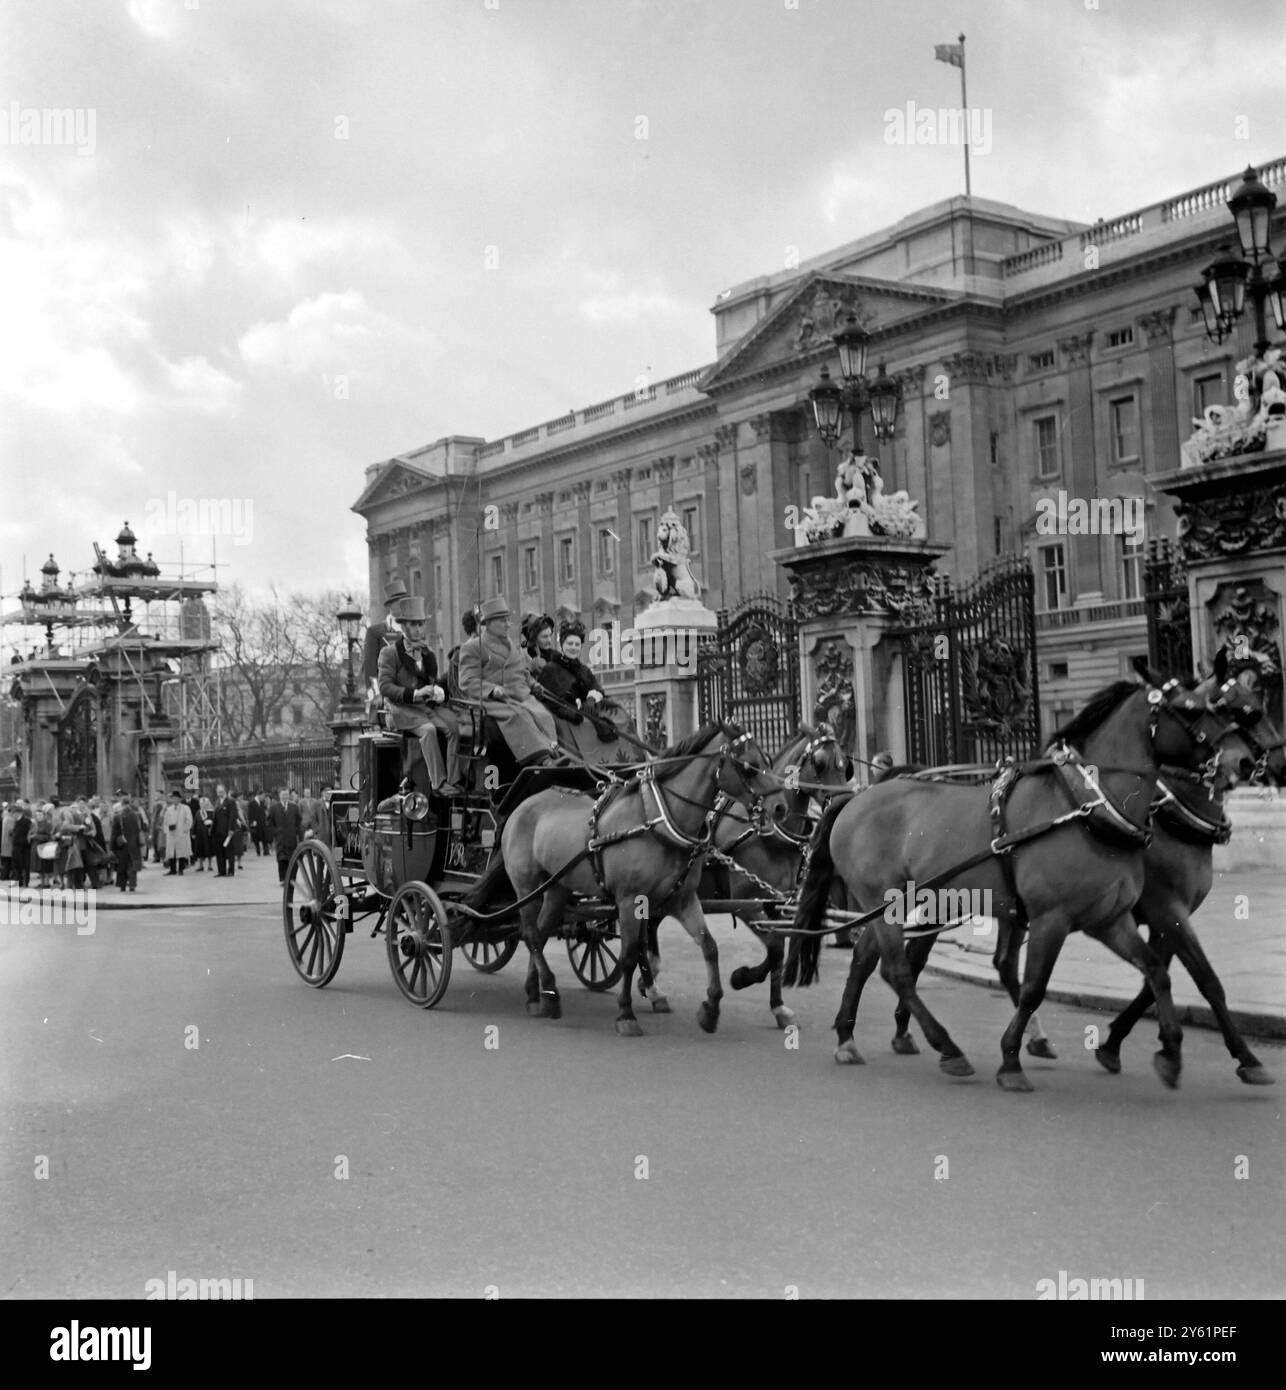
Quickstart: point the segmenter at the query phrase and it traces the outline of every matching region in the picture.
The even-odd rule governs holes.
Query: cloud
[[[427,365],[442,355],[442,344],[430,330],[407,323],[372,307],[361,292],[351,289],[341,292],[327,292],[297,303],[284,320],[257,323],[241,335],[237,345],[242,359],[248,366],[298,375],[313,371],[347,377],[351,389],[370,395],[400,395],[402,388],[422,393]]]
[[[174,38],[178,30],[178,19],[183,13],[184,7],[180,0],[129,0],[128,15],[148,37],[168,41]]]
[[[342,262],[351,272],[355,261],[364,260],[387,274],[390,255],[405,261],[405,252],[396,237],[387,229],[374,222],[350,219],[311,221],[300,218],[252,222],[244,219],[233,230],[230,237],[230,255],[237,268],[268,272],[285,283],[293,282],[304,268]]]
[[[227,414],[233,412],[240,402],[243,390],[242,384],[212,364],[203,356],[189,356],[176,363],[162,361],[164,378],[174,403],[207,414]]]

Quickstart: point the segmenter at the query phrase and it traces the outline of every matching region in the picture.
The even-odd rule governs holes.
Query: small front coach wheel
[[[387,955],[395,982],[408,1001],[423,1009],[431,1008],[441,1000],[449,983],[452,961],[452,938],[443,904],[435,892],[418,879],[403,884],[390,902],[385,924]]]
[[[578,979],[591,991],[600,992],[610,990],[618,984],[622,975],[622,966],[616,942],[599,931],[590,929],[583,940],[568,940],[567,947],[571,966]]]
[[[480,939],[471,940],[462,947],[463,953],[473,967],[483,973],[495,973],[504,967],[513,956],[519,944],[519,936],[516,931],[499,941]]]
[[[311,987],[322,988],[333,979],[342,958],[348,921],[337,867],[332,851],[318,839],[302,841],[289,862],[283,889],[283,919],[287,948],[293,965],[300,977]]]

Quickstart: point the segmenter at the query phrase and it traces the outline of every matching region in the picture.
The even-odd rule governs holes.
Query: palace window
[[[1067,607],[1067,582],[1065,552],[1062,544],[1040,547],[1040,579],[1045,611],[1053,611]]]
[[[1225,403],[1224,380],[1222,372],[1196,377],[1193,381],[1193,417],[1202,418],[1208,406]]]
[[[636,543],[635,554],[636,568],[641,569],[648,568],[651,556],[656,546],[656,516],[654,512],[643,514],[636,514]]]
[[[1111,400],[1110,405],[1111,453],[1112,461],[1117,464],[1139,460],[1139,446],[1137,399],[1132,395]]]
[[[999,555],[1002,550],[1002,525],[1001,518],[997,516],[993,518],[994,528],[994,554]]]
[[[525,545],[523,551],[523,587],[526,592],[536,591],[539,587],[539,554],[538,543],[533,542]]]
[[[504,556],[501,551],[490,555],[489,563],[491,590],[491,596],[504,595]]]
[[[435,606],[441,609],[442,601],[442,567],[441,562],[435,562],[434,567],[434,590]]]
[[[615,567],[614,534],[609,528],[603,527],[598,530],[598,573],[603,576],[610,576],[614,574]]]
[[[411,593],[414,595],[422,595],[423,591],[422,580],[422,572],[419,568],[412,570],[411,583]]]
[[[690,552],[694,555],[699,555],[702,549],[701,526],[701,513],[699,500],[695,499],[682,505],[680,520],[688,534],[690,546]]]
[[[1120,578],[1120,595],[1123,600],[1137,600],[1143,596],[1143,567],[1145,546],[1141,543],[1134,545],[1128,543],[1133,538],[1129,535],[1120,535],[1116,537],[1118,571]]]
[[[1069,678],[1069,663],[1065,661],[1059,662],[1050,662],[1048,670],[1048,678],[1051,680],[1061,680]]]
[[[1033,371],[1051,370],[1055,365],[1055,354],[1053,349],[1048,349],[1035,353],[1029,354],[1028,361],[1028,370]]]
[[[564,536],[559,539],[559,574],[560,582],[564,584],[572,584],[575,580],[574,538],[570,536]]]
[[[1111,349],[1130,345],[1134,342],[1133,326],[1127,326],[1116,330],[1110,331],[1107,335],[1106,346]]]
[[[1037,463],[1037,471],[1040,476],[1056,476],[1060,470],[1059,460],[1057,418],[1054,414],[1035,418],[1033,422],[1034,445]]]

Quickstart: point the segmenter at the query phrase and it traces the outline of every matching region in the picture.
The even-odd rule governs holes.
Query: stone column
[[[554,608],[553,598],[557,590],[557,557],[556,552],[557,540],[550,528],[555,493],[551,490],[536,494],[534,501],[539,521],[542,604],[552,613]]]
[[[1067,372],[1068,409],[1066,435],[1068,445],[1070,496],[1088,501],[1097,494],[1093,397],[1090,361],[1090,348],[1094,334],[1092,330],[1082,335],[1060,339],[1058,345],[1064,356]],[[1066,536],[1073,558],[1068,588],[1068,602],[1072,603],[1080,593],[1104,593],[1099,537],[1092,535]]]
[[[583,480],[574,484],[572,491],[577,518],[578,547],[576,588],[578,609],[583,616],[592,617],[594,566],[595,561],[594,548],[596,540],[590,518],[591,481]]]
[[[723,564],[723,548],[725,504],[719,474],[719,462],[723,452],[733,452],[736,433],[735,425],[723,425],[716,428],[714,442],[698,446],[697,456],[704,473],[707,541],[709,554],[705,556],[705,571],[703,577],[708,587],[708,595],[717,608],[727,605],[727,579]]]
[[[627,467],[613,473],[611,480],[617,496],[617,522],[616,529],[621,539],[618,552],[618,591],[624,613],[632,602],[635,569],[634,544],[634,530],[630,494],[631,469]]]
[[[1151,448],[1144,467],[1147,473],[1171,471],[1179,463],[1179,446],[1173,332],[1176,309],[1172,306],[1145,314],[1138,322],[1147,338],[1150,404]]]

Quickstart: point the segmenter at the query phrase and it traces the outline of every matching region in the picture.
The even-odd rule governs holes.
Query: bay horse
[[[765,947],[765,959],[756,967],[739,966],[728,979],[734,992],[769,981],[770,1008],[778,1027],[785,1030],[795,1019],[795,1012],[784,1004],[781,985],[786,942],[780,934],[756,925],[768,916],[760,901],[772,890],[789,899],[796,888],[804,852],[810,840],[816,817],[810,816],[810,804],[815,796],[825,805],[831,795],[845,790],[853,777],[853,766],[830,725],[799,723],[796,733],[773,758],[769,769],[777,780],[775,790],[746,809],[741,803],[726,801],[715,822],[714,848],[735,862],[735,867],[707,859],[698,891],[702,900],[748,900],[748,907],[735,913]],[[656,1012],[665,1012],[668,1006],[657,985],[660,963],[658,930],[662,917],[653,915],[648,921],[648,959],[640,965],[640,988]]]
[[[1077,929],[1098,940],[1144,973],[1157,1002],[1162,1044],[1153,1063],[1166,1086],[1178,1086],[1182,1036],[1165,969],[1136,931],[1131,912],[1144,887],[1143,850],[1155,788],[1162,767],[1213,774],[1220,743],[1241,736],[1209,707],[1206,688],[1194,690],[1155,674],[1138,658],[1134,666],[1144,683],[1118,682],[1095,695],[1075,718],[1055,734],[1056,756],[1025,768],[1010,766],[990,789],[900,778],[879,783],[844,803],[832,803],[814,835],[795,925],[809,934],[798,949],[801,984],[815,977],[822,933],[818,929],[837,870],[852,909],[876,909],[868,927],[882,959],[882,973],[917,1020],[949,1076],[972,1076],[973,1067],[917,994],[900,918],[886,906],[915,885],[979,891],[1004,905],[1020,905],[1030,933],[1026,968],[1013,1018],[1002,1037],[998,1084],[1010,1091],[1031,1091],[1018,1055],[1029,1017],[1038,1008],[1064,940]],[[856,952],[835,1026],[840,1038],[839,1061],[852,1046],[851,1025],[864,976]]]
[[[543,892],[521,906],[522,937],[531,954],[526,986],[529,1014],[549,1018],[561,1017],[560,999],[544,948],[573,895],[607,898],[616,904],[622,948],[622,977],[616,1031],[623,1036],[642,1035],[631,1001],[634,972],[644,947],[644,926],[652,916],[674,915],[700,946],[707,966],[708,992],[698,1011],[698,1025],[709,1034],[716,1031],[722,996],[716,945],[706,925],[697,894],[705,854],[709,847],[715,804],[720,793],[737,800],[769,796],[775,789],[765,758],[751,737],[733,724],[714,720],[662,753],[627,783],[613,783],[593,804],[585,794],[557,788],[534,795],[515,809],[502,830],[500,860],[519,898],[527,898],[549,880]]]
[[[1228,679],[1226,654],[1221,651],[1215,661],[1214,680],[1220,683],[1211,708],[1234,719],[1241,733],[1241,745],[1225,742],[1215,780],[1209,788],[1197,774],[1179,772],[1158,778],[1158,797],[1153,804],[1152,841],[1144,850],[1144,890],[1132,912],[1137,924],[1149,928],[1149,945],[1166,967],[1176,954],[1212,1007],[1231,1055],[1238,1061],[1237,1075],[1248,1084],[1273,1084],[1274,1078],[1252,1053],[1228,1013],[1223,987],[1198,941],[1190,919],[1209,892],[1213,880],[1212,845],[1227,840],[1227,821],[1222,810],[1222,793],[1241,779],[1286,775],[1282,738],[1265,719],[1261,701],[1243,686]],[[1003,909],[998,916],[998,933],[994,964],[1012,1000],[1018,1006],[1018,954],[1026,926]],[[1094,1053],[1108,1071],[1120,1072],[1119,1045],[1155,999],[1146,981],[1141,992],[1111,1024],[1107,1041]],[[862,986],[878,962],[878,945],[865,935],[856,944],[854,968],[859,979],[848,1003],[855,1016]],[[919,1053],[908,1027],[911,1014],[900,1003],[895,1012],[894,1052],[905,1055]],[[937,938],[927,934],[910,942],[906,953],[917,980]],[[862,1061],[851,1040],[854,1017],[850,1016],[840,1034],[846,1062]],[[1027,1045],[1028,1053],[1049,1059],[1058,1055],[1040,1030]],[[1037,1029],[1038,1015],[1032,1014],[1031,1025]],[[916,769],[892,769],[894,775]]]

